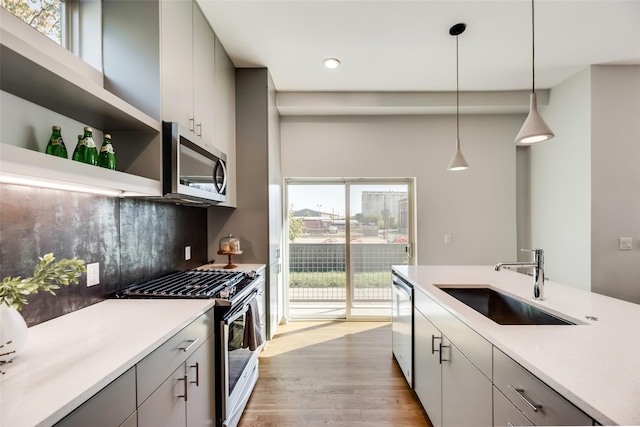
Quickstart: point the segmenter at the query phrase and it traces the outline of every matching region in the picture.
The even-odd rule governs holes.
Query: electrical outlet
[[[93,286],[99,284],[99,263],[90,263],[92,264],[87,264],[86,269],[87,267],[87,287]]]
[[[190,260],[191,258],[191,248],[190,246],[186,246],[185,249],[185,257],[184,255],[185,260]]]
[[[444,244],[447,245],[451,245],[452,243],[452,235],[450,234],[445,234],[444,237]]]
[[[631,250],[633,247],[632,238],[630,237],[621,237],[619,240],[619,250]]]

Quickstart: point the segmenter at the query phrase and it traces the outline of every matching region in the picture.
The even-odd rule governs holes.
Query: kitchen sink
[[[444,286],[437,286],[443,291],[495,322],[502,325],[575,325],[575,323],[568,321],[511,297],[505,294],[486,287],[451,287]]]

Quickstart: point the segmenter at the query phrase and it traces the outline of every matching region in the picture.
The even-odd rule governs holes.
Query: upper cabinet
[[[161,0],[140,2],[103,0],[101,4],[102,72],[93,68],[72,53],[48,39],[4,9],[0,8],[0,137],[0,168],[4,177],[11,174],[43,180],[108,188],[120,196],[162,196],[162,120],[176,121],[228,155],[228,206],[235,206],[235,68],[196,3],[191,0]],[[100,147],[103,133],[110,133],[117,156],[117,171],[99,170],[95,167],[63,159],[52,159],[44,153],[53,125],[60,125],[70,157],[75,147],[77,135],[86,125],[94,128],[94,140]]]
[[[166,121],[176,121],[208,142],[216,145],[214,140],[215,94],[214,86],[215,60],[215,35],[196,3],[189,0],[161,0],[161,54],[162,94],[162,119]]]

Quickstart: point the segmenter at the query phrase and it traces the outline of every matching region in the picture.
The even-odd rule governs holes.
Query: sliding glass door
[[[411,180],[359,180],[317,181],[289,180],[287,184],[288,222],[288,316],[294,319],[334,318],[339,319],[378,318],[388,318],[390,314],[391,294],[391,265],[409,264],[411,250],[413,193]]]

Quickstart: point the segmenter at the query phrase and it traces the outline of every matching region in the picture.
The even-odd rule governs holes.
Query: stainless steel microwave
[[[194,133],[175,122],[163,122],[162,138],[163,142],[163,152],[162,156],[163,168],[163,192],[164,198],[173,201],[205,206],[221,203],[227,200],[227,184],[226,155],[214,147],[208,144]]]

